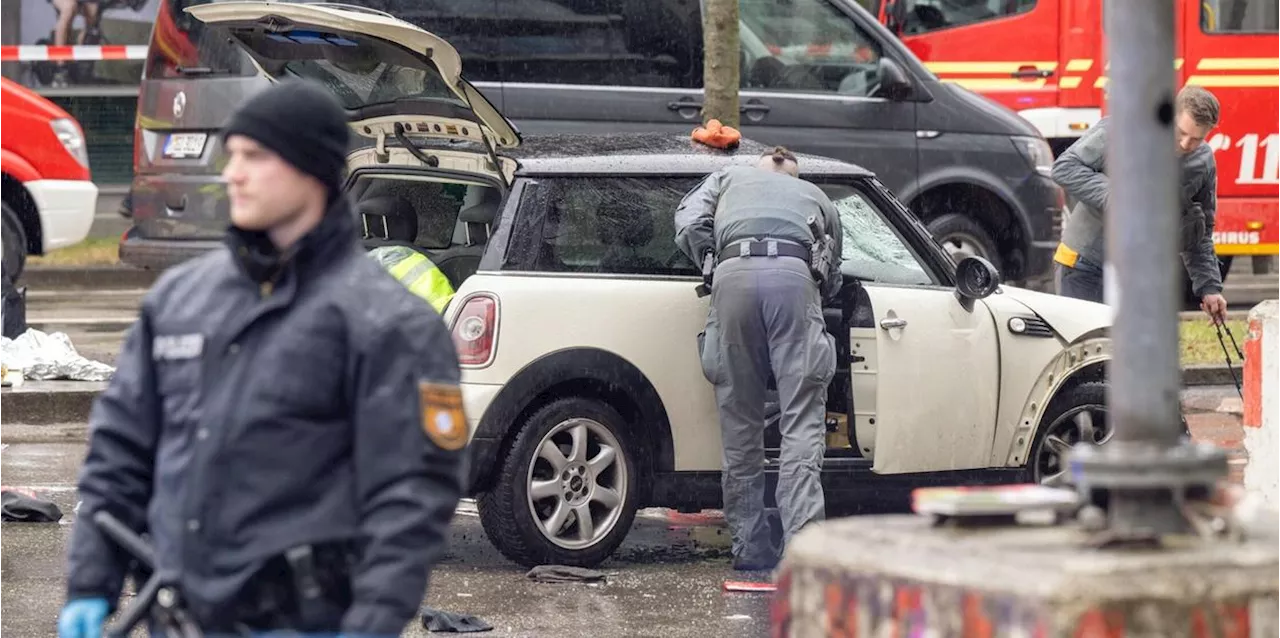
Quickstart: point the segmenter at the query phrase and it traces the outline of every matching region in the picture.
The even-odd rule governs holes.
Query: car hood
[[[1001,290],[1003,295],[1020,303],[1044,320],[1067,342],[1074,342],[1089,333],[1102,329],[1110,328],[1113,322],[1113,313],[1111,308],[1106,305],[1077,299],[1006,286],[1002,286]]]
[[[494,148],[513,148],[520,144],[519,132],[479,91],[461,77],[461,59],[455,48],[442,38],[385,13],[360,7],[272,2],[218,2],[189,7],[184,11],[213,28],[225,29],[230,38],[248,52],[262,72],[274,79],[300,76],[319,81],[330,88],[349,112],[355,132],[372,138],[378,134],[361,123],[397,115],[414,115],[414,123],[403,132],[411,136],[442,138],[485,143]]]

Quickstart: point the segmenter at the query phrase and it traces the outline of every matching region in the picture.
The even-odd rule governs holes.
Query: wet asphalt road
[[[464,502],[455,518],[447,556],[433,574],[426,603],[435,608],[476,615],[495,627],[481,636],[581,636],[744,637],[768,635],[769,594],[721,592],[725,579],[741,579],[728,566],[728,537],[721,520],[714,516],[669,518],[664,510],[643,510],[619,552],[599,568],[608,578],[604,585],[534,583],[525,578],[526,569],[506,560],[486,540],[471,502]],[[75,520],[75,478],[85,450],[84,443],[11,443],[0,455],[4,486],[28,488],[59,506],[65,515],[62,523],[2,523],[2,571],[0,575],[0,633],[9,638],[53,636],[63,597],[64,552]],[[427,632],[416,620],[403,635],[410,636],[450,635]]]

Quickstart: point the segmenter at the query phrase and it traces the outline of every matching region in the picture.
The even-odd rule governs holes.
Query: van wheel
[[[977,221],[958,214],[944,214],[928,222],[927,227],[940,244],[951,256],[956,263],[969,256],[983,257],[992,263],[998,271],[1002,269],[1002,261],[996,244],[987,231]]]
[[[7,204],[3,204],[3,266],[3,276],[10,278],[10,281],[16,281],[25,268],[27,238],[24,230],[15,213]]]
[[[557,400],[534,413],[524,424],[504,459],[494,488],[478,497],[477,504],[482,526],[489,540],[509,559],[527,567],[548,564],[594,567],[611,555],[627,534],[636,516],[638,482],[635,459],[627,440],[624,420],[613,408],[599,401],[575,397]]]

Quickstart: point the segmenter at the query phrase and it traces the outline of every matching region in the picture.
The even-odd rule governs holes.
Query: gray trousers
[[[732,259],[717,266],[701,356],[704,375],[715,387],[720,420],[723,449],[722,483],[725,515],[732,535],[732,553],[740,563],[771,564],[777,560],[781,548],[773,547],[764,513],[764,464],[765,397],[769,372],[773,373],[778,389],[781,443],[779,476],[776,497],[781,516],[785,543],[807,523],[826,517],[820,473],[825,447],[826,390],[835,370],[835,341],[825,330],[819,292],[804,260],[785,257],[752,257]]]

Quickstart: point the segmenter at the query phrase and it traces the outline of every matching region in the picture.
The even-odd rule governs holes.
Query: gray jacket
[[[833,259],[822,287],[823,298],[831,299],[841,286],[840,272],[842,231],[838,211],[824,192],[813,183],[783,174],[746,166],[733,166],[713,173],[684,197],[675,213],[676,243],[680,250],[696,264],[701,265],[703,254],[709,250],[719,251],[728,245],[741,240],[771,238],[812,246],[816,240],[806,221],[811,214],[822,218],[825,233],[835,238]]]
[[[1078,201],[1063,226],[1061,243],[1080,258],[1098,266],[1103,263],[1105,244],[1105,224],[1103,215],[1109,208],[1110,185],[1105,166],[1108,118],[1104,118],[1055,160],[1051,178]],[[1216,206],[1216,166],[1212,150],[1204,143],[1193,152],[1181,158],[1181,209],[1184,225],[1195,229],[1185,239],[1181,257],[1192,282],[1194,293],[1198,296],[1222,292],[1221,276],[1213,242],[1213,235]],[[1203,212],[1203,228],[1190,219],[1198,215]]]

